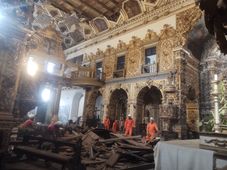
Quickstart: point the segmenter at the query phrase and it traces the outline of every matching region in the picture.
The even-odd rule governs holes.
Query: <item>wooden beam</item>
[[[99,0],[96,2],[104,8],[113,13],[114,13],[114,10],[110,8]]]
[[[103,12],[101,12],[89,4],[83,0],[79,0],[80,3],[85,6],[92,10],[96,13],[101,16],[103,15]]]
[[[122,7],[122,2],[118,2],[115,0],[110,0],[116,7],[117,9],[121,9]]]
[[[115,138],[105,139],[100,139],[99,142],[102,143],[114,142],[122,140],[138,139],[142,137],[140,135],[138,136],[124,137]]]
[[[56,8],[66,13],[71,13],[71,11],[66,8],[62,5],[59,5],[58,2],[57,4],[55,0],[51,0],[51,5],[52,5]]]
[[[75,12],[80,14],[81,15],[82,15],[88,19],[89,19],[93,18],[85,12],[79,9],[74,3],[69,0],[66,0],[66,3],[73,7]]]
[[[118,6],[118,2],[117,2],[114,0],[110,0],[111,2],[112,3],[116,6]]]

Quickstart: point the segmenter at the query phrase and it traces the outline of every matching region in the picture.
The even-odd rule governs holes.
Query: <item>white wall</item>
[[[59,120],[65,123],[70,119],[77,119],[77,117],[78,113],[83,114],[83,110],[79,109],[81,107],[83,108],[83,106],[81,106],[79,108],[80,99],[85,95],[85,91],[81,88],[77,89],[70,89],[62,90],[61,95],[59,110],[58,116],[59,114]]]

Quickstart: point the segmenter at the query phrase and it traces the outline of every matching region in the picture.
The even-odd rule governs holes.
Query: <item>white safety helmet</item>
[[[155,119],[152,117],[150,117],[150,121],[153,121]]]
[[[54,123],[55,125],[60,126],[64,124],[60,121],[58,121]]]
[[[131,117],[131,114],[128,114],[128,117]]]

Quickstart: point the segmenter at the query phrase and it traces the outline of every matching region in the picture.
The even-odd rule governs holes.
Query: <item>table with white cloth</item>
[[[156,170],[211,170],[218,169],[227,170],[227,155],[221,159],[220,160],[217,156],[216,158],[217,153],[211,150],[207,150],[201,149],[199,147],[199,140],[176,140],[172,141],[161,141],[158,143],[154,149],[155,169]]]

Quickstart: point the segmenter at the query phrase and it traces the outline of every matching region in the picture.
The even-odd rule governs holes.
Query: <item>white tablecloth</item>
[[[199,141],[197,140],[179,140],[177,141],[159,142],[156,146],[154,150],[155,162],[155,170],[213,170],[213,158],[214,152],[209,150],[207,150],[199,149]]]

